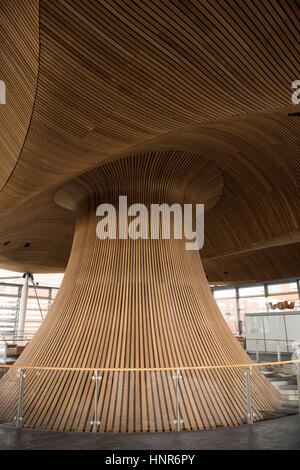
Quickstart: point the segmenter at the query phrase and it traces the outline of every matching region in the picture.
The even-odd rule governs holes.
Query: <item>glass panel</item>
[[[5,341],[1,341],[0,339],[0,364],[5,364],[7,359],[7,345]],[[5,369],[0,369],[0,376],[2,370],[5,371],[3,370]]]
[[[263,323],[262,316],[250,315],[245,317],[246,344],[246,348],[248,352],[252,352],[255,353],[257,349],[261,352],[265,352],[264,329]],[[255,359],[254,355],[252,358]]]
[[[35,297],[33,298],[29,298],[28,300],[26,316],[25,327],[24,332],[25,330],[25,336],[33,336],[40,326],[42,321],[42,317],[45,318],[48,312],[49,308],[49,300],[47,299],[39,298],[39,303]],[[39,305],[42,310],[42,316],[40,310]]]
[[[285,317],[286,328],[287,334],[287,338],[291,344],[295,342],[296,342],[300,341],[300,314],[286,314]]]
[[[35,298],[28,298],[28,309],[37,309],[39,308],[37,299]],[[42,309],[48,309],[49,301],[48,299],[40,299],[39,297],[39,303]]]
[[[236,290],[234,289],[224,289],[222,290],[214,290],[214,296],[216,299],[225,298],[235,297],[236,295]]]
[[[15,306],[17,303],[18,298],[16,297],[10,297],[0,295],[0,301],[1,307],[9,306],[10,307],[15,307]]]
[[[240,298],[239,301],[240,309],[243,314],[256,313],[267,312],[267,301],[265,297],[250,297],[248,298]]]
[[[258,285],[260,286],[256,286],[241,288],[239,288],[239,295],[240,297],[247,296],[260,296],[265,294],[263,285]]]
[[[94,405],[95,401],[94,388],[94,381],[92,381],[92,372],[69,371],[33,370],[27,370],[24,393],[24,424],[27,426],[55,431],[92,431],[93,427],[91,422],[94,418]],[[49,387],[49,384],[54,384],[55,386]],[[31,390],[35,391],[34,395]]]
[[[145,371],[115,372],[104,372],[99,394],[97,415],[101,422],[99,430],[102,432],[136,432],[159,431],[169,431],[177,429],[174,421],[175,415],[176,388],[171,371]]]
[[[297,292],[297,283],[295,282],[291,283],[287,283],[275,284],[269,284],[268,286],[268,290],[269,294],[279,293],[283,292],[281,293]]]
[[[0,285],[0,292],[1,294],[5,294],[18,295],[18,286],[10,286]]]
[[[230,368],[224,369],[182,370],[182,392],[180,395],[180,413],[183,419],[182,430],[205,429],[217,428],[221,426],[236,425],[242,424],[246,422],[246,399],[244,374],[241,368]]]
[[[254,421],[295,414],[299,413],[298,378],[300,382],[300,370],[294,363],[281,365],[253,366],[249,376],[245,375],[246,368],[238,367],[182,370],[176,371],[152,371],[98,372],[97,381],[93,372],[37,370],[26,370],[23,385],[23,404],[20,416],[23,426],[58,431],[116,432],[167,431],[205,429],[240,425],[246,423],[248,414],[252,409]],[[14,368],[4,373],[0,367],[0,374],[8,387],[1,387],[0,404],[0,421],[9,422],[16,422],[20,384],[20,376]]]
[[[279,340],[284,341],[284,345],[282,342],[282,351],[287,353],[286,340],[285,321],[283,315],[264,315],[262,318],[264,326],[265,337],[266,341],[266,352],[277,352],[278,341],[274,340]]]
[[[19,375],[16,369],[12,369],[4,368],[0,367],[1,390],[0,395],[0,422],[16,423],[17,407],[17,400],[13,399],[13,397],[18,397],[19,391]]]
[[[55,299],[56,295],[57,295],[58,291],[57,289],[52,289],[52,299]]]
[[[41,298],[48,298],[49,296],[49,289],[45,288],[42,288],[36,287],[36,292],[38,297]],[[29,287],[28,295],[31,297],[35,298],[35,291],[33,287]]]
[[[238,327],[237,306],[236,300],[237,299],[234,298],[230,299],[220,299],[216,300],[217,304],[227,323],[233,334],[238,334]]]

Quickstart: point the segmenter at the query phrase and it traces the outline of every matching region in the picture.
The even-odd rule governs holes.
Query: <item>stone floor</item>
[[[5,424],[0,424],[0,450],[19,450],[23,449],[42,450],[62,450],[66,449],[83,450],[204,450],[259,450],[264,449],[273,450],[300,450],[300,415],[295,415],[261,422],[251,425],[247,425],[231,428],[222,428],[213,430],[173,433],[116,434],[101,434],[66,432],[54,432],[24,429],[16,429],[13,425]]]

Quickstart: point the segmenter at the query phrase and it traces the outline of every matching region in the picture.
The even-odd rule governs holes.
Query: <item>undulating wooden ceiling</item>
[[[210,282],[258,280],[299,275],[299,166],[299,117],[289,115],[300,110],[291,101],[291,83],[299,78],[299,10],[296,0],[264,1],[171,0],[152,1],[1,0],[1,25],[2,53],[0,77],[7,85],[7,105],[0,105],[0,218],[0,267],[21,271],[46,272],[64,271],[68,259],[74,227],[73,214],[57,206],[52,196],[62,185],[90,169],[126,156],[164,150],[182,150],[196,153],[215,162],[224,177],[224,191],[219,203],[207,214],[205,244],[200,253]]]

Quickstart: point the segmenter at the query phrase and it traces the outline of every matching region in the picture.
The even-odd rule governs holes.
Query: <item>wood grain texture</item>
[[[297,118],[289,118],[287,110],[274,113],[260,113],[178,132],[171,133],[147,144],[136,146],[136,152],[142,154],[144,149],[150,152],[154,148],[165,150],[177,148],[197,153],[200,148],[203,158],[208,158],[216,163],[224,178],[223,196],[215,207],[206,214],[206,224],[205,243],[200,253],[211,282],[260,280],[299,275],[299,231],[300,227],[299,206],[300,157],[297,143],[299,128]],[[74,229],[74,216],[53,204],[53,188],[27,200],[19,207],[3,217],[0,229],[0,258],[1,264],[17,271],[24,269],[36,272],[51,272],[64,271],[71,247]],[[232,257],[238,262],[239,255],[245,257],[247,253],[252,254],[251,271],[247,270],[247,263],[240,262],[240,269],[230,269]],[[278,253],[281,245],[284,256],[270,264],[273,246]],[[26,242],[33,243],[29,248],[23,248]],[[256,252],[260,259],[259,263],[254,262]],[[121,153],[117,158],[124,158],[127,154]],[[8,240],[12,241],[8,246],[2,246]],[[223,259],[221,268],[219,258]]]
[[[33,110],[37,86],[39,49],[39,0],[1,0],[0,31],[1,56],[0,69],[0,79],[5,82],[7,98],[5,105],[0,105],[0,120],[1,126],[0,137],[0,191],[2,191],[14,169],[23,147]]]
[[[97,415],[101,421],[98,431],[128,432],[171,431],[176,429],[176,385],[171,371],[155,372],[151,368],[249,363],[249,358],[232,334],[218,308],[207,284],[198,251],[185,251],[185,239],[155,240],[99,240],[96,236],[96,226],[99,220],[95,214],[98,203],[108,202],[118,207],[118,195],[128,195],[128,204],[140,202],[148,207],[152,203],[185,203],[206,202],[208,207],[215,205],[222,194],[223,179],[215,163],[199,155],[180,151],[153,153],[131,157],[94,169],[62,187],[55,195],[56,203],[76,212],[76,228],[68,268],[59,292],[51,309],[36,335],[17,362],[21,365],[114,368],[148,368],[140,372],[103,372],[97,403]],[[24,426],[58,430],[92,431],[94,385],[91,372],[32,372],[27,373],[24,400]],[[211,371],[183,371],[179,386],[180,410],[184,429],[200,429],[241,424],[247,419],[244,369],[230,368]],[[252,377],[253,404],[257,421],[279,404],[279,395],[262,375],[255,370]],[[10,420],[15,413],[18,385],[15,373],[11,369],[0,382],[0,419]]]
[[[132,155],[161,150],[179,150],[198,153],[214,161],[223,174],[225,182],[224,196],[220,202],[207,216],[207,230],[202,258],[209,258],[211,281],[225,281],[219,260],[215,265],[212,257],[227,256],[227,281],[247,280],[247,270],[241,266],[230,273],[228,266],[235,253],[259,253],[260,259],[267,266],[262,270],[252,262],[251,280],[260,280],[299,273],[299,244],[296,251],[291,246],[299,243],[299,118],[287,116],[299,108],[291,105],[291,83],[298,78],[299,64],[299,9],[295,0],[263,1],[189,1],[39,0],[39,17],[35,1],[8,2],[4,5],[22,6],[22,19],[11,6],[3,22],[4,35],[13,39],[16,46],[12,52],[9,41],[4,42],[5,63],[14,64],[23,57],[26,62],[8,95],[8,105],[1,107],[1,138],[5,145],[13,141],[9,152],[0,152],[1,177],[6,184],[0,193],[0,267],[22,271],[45,272],[64,271],[71,246],[74,221],[62,209],[53,207],[53,195],[59,186],[92,168]],[[270,256],[279,239],[286,254],[284,263],[268,269]],[[15,128],[16,116],[8,110],[17,95],[24,100],[17,104],[20,124]],[[38,46],[37,33],[39,19],[39,54],[38,81],[36,75]],[[40,227],[33,238],[31,225]],[[29,248],[24,249],[24,243],[32,242]]]

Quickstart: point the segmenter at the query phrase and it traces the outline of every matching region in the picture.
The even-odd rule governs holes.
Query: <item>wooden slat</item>
[[[294,0],[269,1],[163,0],[17,0],[3,0],[1,6],[1,34],[2,54],[0,78],[7,81],[8,97],[6,105],[1,105],[0,148],[0,266],[17,271],[63,272],[68,260],[74,228],[74,218],[53,204],[53,194],[59,186],[90,169],[128,156],[160,150],[179,150],[200,153],[217,164],[225,179],[224,196],[217,206],[207,217],[205,246],[201,254],[210,282],[260,280],[299,275],[299,118],[287,115],[298,110],[291,104],[292,82],[299,78],[299,7]]]
[[[1,126],[0,137],[0,192],[4,188],[17,163],[23,147],[33,111],[37,88],[39,51],[39,0],[21,0],[17,1],[1,0],[0,30],[1,57],[0,66],[0,79],[5,82],[6,90],[6,105],[0,105],[0,120]]]
[[[249,362],[248,356],[233,336],[217,306],[208,285],[198,251],[185,251],[185,239],[155,240],[99,240],[96,236],[96,227],[99,219],[95,216],[98,204],[106,202],[118,207],[119,195],[128,195],[128,204],[143,202],[149,209],[151,203],[193,203],[200,200],[210,208],[222,197],[223,178],[216,165],[201,155],[179,151],[139,155],[105,165],[80,176],[58,190],[55,196],[56,203],[76,213],[76,228],[68,268],[61,287],[51,309],[36,335],[15,364],[45,368],[41,375],[36,375],[33,369],[27,378],[24,399],[24,426],[58,430],[92,431],[94,384],[91,371],[96,368],[103,369],[97,409],[101,423],[98,431],[129,432],[168,431],[176,430],[176,398],[174,368],[183,369],[179,392],[181,413],[185,429],[200,429],[241,424],[246,421],[246,402],[244,369]],[[262,418],[264,411],[271,411],[278,405],[279,395],[259,371],[254,370],[252,379],[253,403],[256,419]],[[0,382],[0,419],[9,420],[14,415],[18,396],[18,380],[11,369]],[[217,366],[214,370],[198,368],[213,365]],[[63,369],[46,372],[53,366]],[[75,372],[63,368],[79,368]],[[191,184],[196,178],[198,186]],[[215,182],[207,186],[206,180]],[[79,369],[88,367],[91,372]]]

